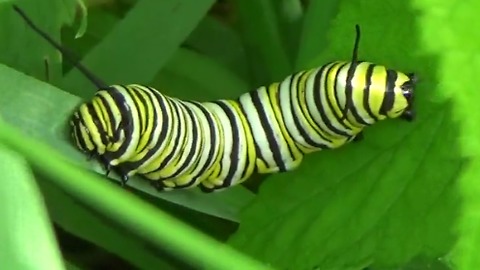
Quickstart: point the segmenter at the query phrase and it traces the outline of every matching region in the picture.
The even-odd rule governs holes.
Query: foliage
[[[474,108],[479,97],[475,88],[480,67],[477,11],[480,5],[474,1],[423,0],[397,1],[369,0],[340,1],[260,0],[224,1],[203,0],[191,1],[85,1],[85,7],[78,0],[18,1],[0,1],[1,25],[0,64],[0,154],[5,182],[1,196],[2,204],[0,234],[3,245],[0,250],[12,267],[22,262],[29,269],[60,269],[60,258],[70,268],[88,268],[86,260],[66,250],[60,236],[61,258],[52,235],[49,220],[69,233],[114,254],[138,268],[185,269],[189,267],[215,269],[365,269],[478,269],[480,265],[476,251],[480,250],[479,187],[477,180],[479,175],[480,131],[474,126],[480,121],[480,113]],[[93,94],[96,89],[70,63],[25,25],[11,8],[12,2],[23,8],[41,28],[75,52],[86,66],[107,83],[142,83],[149,84],[172,96],[202,100],[234,97],[262,84],[280,80],[293,71],[316,66],[331,60],[350,58],[354,35],[354,24],[361,24],[360,58],[404,71],[415,71],[420,78],[415,98],[417,117],[416,122],[386,121],[366,130],[364,141],[335,150],[309,155],[298,170],[268,177],[256,195],[241,186],[218,194],[202,194],[198,190],[158,193],[141,179],[135,178],[125,191],[85,169],[102,170],[77,151],[70,142],[65,123],[76,105]],[[31,252],[32,247],[45,252]],[[238,221],[240,227],[232,234]]]

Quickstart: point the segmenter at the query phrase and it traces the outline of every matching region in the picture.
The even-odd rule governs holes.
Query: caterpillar
[[[413,107],[414,93],[417,78],[414,73],[405,73],[372,63],[357,60],[361,29],[356,25],[356,36],[351,61],[336,61],[311,69],[297,72],[280,81],[243,94],[236,99],[202,102],[183,100],[168,96],[149,86],[137,84],[121,85],[106,85],[75,60],[74,65],[99,89],[93,98],[79,106],[72,115],[70,122],[72,139],[77,148],[91,156],[95,156],[105,167],[108,174],[111,169],[120,174],[122,184],[126,184],[130,177],[137,174],[149,180],[159,190],[169,190],[199,186],[205,192],[219,190],[242,183],[255,173],[266,174],[290,171],[299,166],[305,154],[327,149],[334,149],[353,141],[362,140],[364,128],[387,118],[401,118],[408,121],[414,120],[415,115]],[[73,61],[70,53],[36,26],[18,6],[13,7],[31,28]]]

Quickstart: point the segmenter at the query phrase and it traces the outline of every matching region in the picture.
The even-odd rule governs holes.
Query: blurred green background
[[[476,31],[480,23],[475,14],[480,4],[474,1],[424,0],[395,1],[390,0],[77,0],[0,0],[0,165],[3,183],[0,187],[0,263],[12,269],[165,269],[291,269],[295,270],[336,269],[478,269],[480,189],[478,182],[479,130],[475,126],[480,119],[477,107],[480,40]],[[276,175],[255,177],[244,184],[219,193],[204,194],[197,190],[158,193],[138,176],[131,180],[127,189],[121,189],[103,177],[101,168],[78,152],[70,142],[66,122],[76,105],[92,97],[96,89],[68,60],[31,30],[12,9],[11,4],[17,4],[44,30],[75,54],[76,59],[109,84],[142,83],[155,87],[167,95],[200,101],[236,97],[257,87],[281,80],[293,72],[317,66],[333,60],[350,60],[354,39],[354,24],[361,25],[360,58],[406,72],[416,72],[420,78],[415,99],[418,118],[412,123],[395,120],[382,122],[366,130],[364,141],[337,149],[308,155],[298,170]]]

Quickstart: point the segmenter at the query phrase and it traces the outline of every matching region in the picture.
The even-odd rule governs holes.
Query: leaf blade
[[[2,222],[0,222],[0,238],[3,244],[0,248],[0,260],[4,266],[13,269],[50,269],[59,270],[64,268],[61,256],[46,209],[34,178],[27,163],[20,155],[0,144],[0,168],[3,173],[4,178],[9,180],[4,182],[0,191],[0,210]]]
[[[140,1],[116,27],[96,46],[83,58],[82,63],[108,84],[120,84],[139,83],[148,84],[176,50],[205,14],[214,0],[189,1],[167,0],[165,1]],[[76,69],[66,75],[62,84],[64,89],[70,89],[71,92],[83,97],[90,97],[96,90]]]
[[[314,267],[330,269],[360,268],[370,266],[375,268],[397,267],[410,261],[419,255],[428,254],[427,259],[434,260],[445,255],[453,245],[455,237],[452,232],[459,205],[455,197],[455,180],[466,162],[457,141],[460,131],[452,115],[452,103],[446,94],[449,89],[441,84],[442,77],[438,75],[436,57],[419,50],[424,46],[418,36],[422,24],[414,20],[415,8],[394,2],[376,1],[367,3],[362,1],[343,1],[329,33],[331,42],[318,58],[324,63],[334,55],[350,55],[352,41],[354,36],[353,25],[358,22],[362,27],[362,38],[359,55],[364,59],[408,71],[416,71],[421,79],[417,89],[415,101],[418,117],[413,124],[402,123],[398,120],[386,121],[365,130],[365,141],[338,149],[307,156],[299,170],[283,175],[272,176],[262,187],[257,197],[243,213],[239,230],[230,240],[231,244],[263,261],[282,268],[307,269]],[[438,209],[443,205],[447,205],[442,213]],[[398,10],[402,10],[402,16],[398,16]],[[429,217],[427,222],[421,217]]]
[[[281,37],[281,31],[278,26],[277,15],[274,6],[270,0],[249,0],[245,1],[235,1],[240,19],[240,26],[252,70],[261,69],[266,73],[266,78],[254,78],[255,82],[254,85],[263,84],[281,79],[293,70]]]

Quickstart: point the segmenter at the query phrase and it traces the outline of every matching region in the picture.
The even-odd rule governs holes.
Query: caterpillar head
[[[105,131],[103,127],[100,122],[98,115],[91,109],[91,102],[86,102],[88,103],[81,104],[77,110],[72,115],[70,122],[71,132],[71,136],[74,142],[78,149],[90,155],[101,155],[105,152],[106,142],[105,135]]]
[[[73,113],[71,118],[69,122],[70,128],[70,135],[76,147],[84,153],[93,154],[95,148],[93,144],[89,144],[84,138],[90,133],[88,129],[88,128],[82,123],[80,115],[78,110]]]
[[[417,76],[413,73],[411,73],[407,74],[409,80],[404,83],[401,87],[402,93],[407,103],[407,107],[404,111],[400,117],[405,120],[410,121],[414,120],[415,116],[415,113],[413,108],[414,96],[414,91],[416,84],[418,80]]]
[[[406,74],[400,72],[396,72],[392,71],[396,74],[396,79],[390,79],[388,83],[382,105],[380,109],[380,113],[385,115],[391,118],[395,118],[399,117],[407,121],[413,121],[415,117],[415,112],[413,108],[414,96],[414,90],[418,79],[414,73],[410,73]]]
[[[377,112],[384,117],[395,118],[399,117],[408,121],[413,121],[415,117],[415,113],[413,107],[414,93],[414,89],[418,79],[414,73],[409,73],[407,74],[382,67],[382,73],[385,72],[386,74],[379,77],[386,76],[386,84],[380,80],[375,80],[375,75],[370,75],[370,79],[373,80],[373,84],[369,88],[383,92],[383,100],[380,106],[380,110]],[[358,60],[358,49],[360,38],[360,29],[359,24],[355,25],[356,31],[356,36],[352,56],[352,60],[348,70],[346,81],[348,82],[352,80],[359,65],[366,64]],[[347,99],[343,113],[345,118],[348,110],[348,109],[354,106],[352,99]],[[346,87],[347,95],[351,95],[352,87]]]

